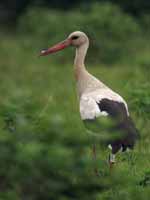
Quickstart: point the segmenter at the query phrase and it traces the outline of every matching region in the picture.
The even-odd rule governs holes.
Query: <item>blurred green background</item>
[[[126,200],[148,200],[150,196],[150,148],[149,144],[150,138],[149,132],[150,128],[150,30],[150,2],[146,0],[123,1],[119,0],[96,1],[82,0],[71,1],[67,0],[39,0],[35,1],[25,0],[0,1],[0,7],[0,113],[0,200],[115,200],[119,199]],[[75,50],[71,48],[50,56],[42,58],[38,58],[39,51],[43,48],[48,47],[64,39],[71,32],[77,30],[85,31],[90,39],[90,46],[87,57],[86,62],[89,71],[119,93],[127,100],[130,112],[141,134],[141,138],[133,152],[119,153],[117,157],[117,162],[112,174],[109,173],[107,158],[109,152],[107,148],[101,145],[101,141],[97,140],[98,159],[96,163],[100,172],[100,177],[96,177],[93,171],[95,163],[93,161],[91,148],[94,138],[86,133],[85,129],[80,119],[73,69],[73,61]]]

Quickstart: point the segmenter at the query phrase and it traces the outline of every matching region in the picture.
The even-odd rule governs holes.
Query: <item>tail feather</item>
[[[112,151],[113,153],[117,153],[117,150],[118,152],[121,147],[122,149],[122,151],[126,151],[127,148],[133,149],[136,142],[140,137],[139,131],[138,131],[133,122],[131,118],[132,117],[128,117],[127,119],[120,123],[117,127],[120,131],[124,133],[122,138],[118,139],[117,139],[111,143],[112,147]]]

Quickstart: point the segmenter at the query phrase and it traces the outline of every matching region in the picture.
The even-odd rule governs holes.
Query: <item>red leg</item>
[[[94,170],[94,174],[95,172],[96,176],[99,176],[99,174],[96,164],[97,155],[96,154],[96,144],[93,144],[92,150],[93,152],[93,159],[95,163],[94,163],[95,165]]]

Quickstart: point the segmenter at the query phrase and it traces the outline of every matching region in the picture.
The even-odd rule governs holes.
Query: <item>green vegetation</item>
[[[99,62],[99,60],[95,58],[95,53],[98,58],[104,63],[115,63],[120,61],[131,55],[140,44],[141,46],[141,37],[142,31],[140,27],[134,18],[127,15],[122,12],[117,6],[109,4],[95,4],[87,11],[83,9],[82,12],[78,10],[73,11],[69,12],[60,12],[51,10],[41,9],[38,8],[29,10],[27,14],[20,19],[18,30],[20,34],[27,36],[32,39],[32,43],[39,45],[49,45],[48,42],[53,43],[68,36],[68,33],[72,32],[75,30],[81,30],[85,32],[89,35],[91,42],[90,52],[89,56],[89,61],[94,62]],[[67,57],[68,56],[60,55],[61,59],[65,59],[65,63],[68,60]]]
[[[122,13],[119,8],[108,4],[102,6],[96,5],[88,12],[86,16],[78,11],[67,13],[48,10],[31,10],[19,21],[17,33],[13,35],[9,34],[1,34],[0,43],[1,54],[0,55],[0,93],[1,91],[0,101],[0,199],[5,200],[53,200],[57,199],[62,200],[71,200],[75,199],[90,200],[114,200],[118,199],[127,200],[148,200],[150,195],[150,152],[149,141],[150,119],[150,83],[149,79],[150,69],[150,50],[148,42],[148,35],[143,27],[133,18]],[[85,129],[80,119],[76,94],[74,77],[72,64],[73,60],[74,50],[67,49],[63,52],[44,58],[38,58],[38,54],[40,49],[55,43],[62,39],[76,29],[83,30],[91,36],[91,47],[88,53],[87,65],[90,72],[102,80],[118,92],[127,100],[131,114],[141,134],[141,137],[133,152],[121,153],[117,156],[117,163],[111,175],[109,172],[107,158],[109,150],[103,147],[98,139],[97,141],[98,158],[96,163],[93,162],[91,148],[94,138],[86,133]],[[95,163],[98,167],[100,172],[100,177],[96,177],[94,173],[94,169]]]

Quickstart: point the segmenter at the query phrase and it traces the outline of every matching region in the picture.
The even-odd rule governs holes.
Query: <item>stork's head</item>
[[[78,47],[86,43],[89,43],[89,40],[87,36],[84,32],[78,31],[76,31],[72,33],[68,36],[68,38],[71,42],[71,45],[77,47]]]
[[[40,56],[44,56],[49,54],[54,53],[70,46],[75,46],[77,48],[81,46],[82,45],[87,44],[87,45],[89,44],[89,40],[85,33],[78,31],[74,31],[76,32],[71,33],[65,40],[47,49],[45,49],[40,52]]]

